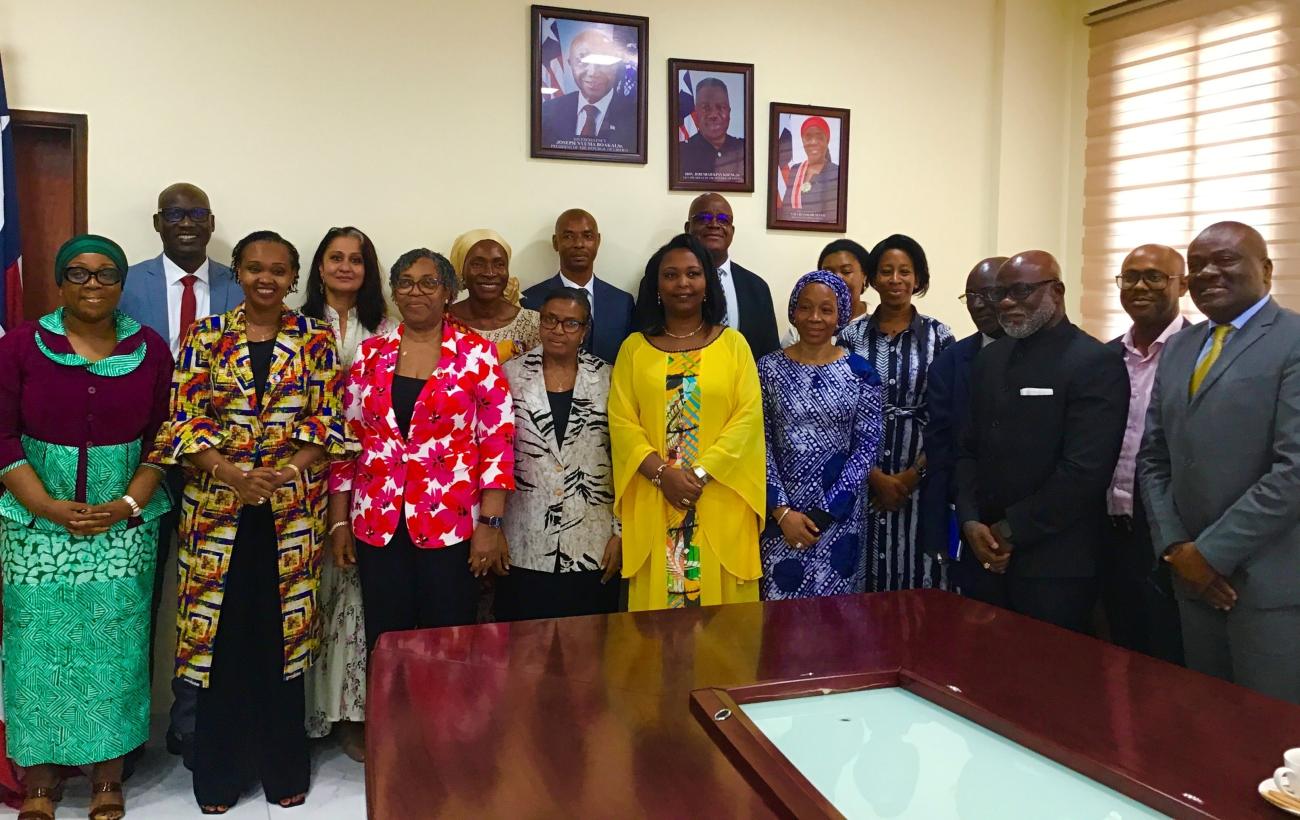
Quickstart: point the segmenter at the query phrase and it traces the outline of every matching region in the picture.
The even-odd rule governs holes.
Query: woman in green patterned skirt
[[[164,339],[116,310],[128,265],[120,246],[107,238],[84,234],[66,242],[56,256],[55,274],[64,306],[0,338],[0,495],[0,564],[3,570],[3,692],[8,756],[27,769],[22,820],[51,820],[62,792],[58,766],[92,766],[91,820],[115,820],[125,814],[121,783],[122,755],[147,740],[149,725],[149,614],[157,541],[157,518],[169,508],[166,492],[156,492],[162,473],[144,462],[167,413],[172,361]]]

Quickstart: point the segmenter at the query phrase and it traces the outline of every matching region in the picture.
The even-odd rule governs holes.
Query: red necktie
[[[580,135],[586,137],[591,137],[595,136],[595,128],[599,110],[596,106],[588,104],[583,107],[582,111],[585,115],[585,120]]]
[[[181,279],[184,288],[181,301],[178,340],[183,341],[187,333],[196,320],[197,304],[194,285],[198,280],[197,276],[190,274]]]

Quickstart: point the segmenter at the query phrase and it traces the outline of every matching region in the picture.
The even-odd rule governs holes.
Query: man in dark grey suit
[[[1172,337],[1161,357],[1138,464],[1140,486],[1150,521],[1154,551],[1174,569],[1187,666],[1300,705],[1300,315],[1282,308],[1269,296],[1273,267],[1263,238],[1251,226],[1224,221],[1202,231],[1188,248],[1189,289],[1195,304],[1209,319]]]
[[[624,94],[618,86],[619,77],[624,69],[624,52],[606,32],[598,28],[588,28],[577,34],[569,45],[568,62],[578,89],[543,103],[541,114],[542,143],[545,147],[630,152],[638,151],[637,104],[635,95]]]
[[[207,248],[216,224],[207,193],[190,183],[176,183],[161,191],[152,223],[162,239],[163,251],[159,256],[130,266],[119,309],[167,340],[174,356],[188,330],[184,322],[231,310],[243,300],[243,293],[229,268],[207,257]],[[157,626],[163,579],[172,540],[179,522],[179,500],[183,482],[181,469],[169,470],[167,484],[174,503],[171,511],[160,520],[158,557],[151,614],[151,646]],[[167,749],[175,754],[183,753],[194,730],[195,688],[173,679],[174,702],[167,737]],[[175,599],[165,611],[174,613]]]

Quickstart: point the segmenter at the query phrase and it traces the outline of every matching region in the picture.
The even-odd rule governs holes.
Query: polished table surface
[[[1186,816],[1239,818],[1279,816],[1257,795],[1257,786],[1280,762],[1282,750],[1300,745],[1300,708],[1232,685],[955,595],[927,590],[389,633],[382,637],[371,659],[367,715],[367,795],[370,818],[477,817],[770,817],[776,813],[690,713],[691,692],[701,688],[902,669],[962,693],[961,697],[1029,734],[1050,739],[1070,756],[1086,759],[1180,802]]]

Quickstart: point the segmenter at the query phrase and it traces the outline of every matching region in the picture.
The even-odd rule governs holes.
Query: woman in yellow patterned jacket
[[[319,628],[315,610],[324,532],[327,458],[343,454],[341,380],[331,326],[288,309],[282,302],[300,273],[297,249],[277,234],[261,230],[242,239],[234,249],[232,266],[244,291],[245,302],[230,312],[200,320],[187,335],[179,353],[172,386],[172,418],[159,435],[160,461],[185,465],[186,478],[181,517],[177,677],[199,687],[193,767],[195,796],[204,814],[225,813],[252,782],[260,781],[267,799],[285,807],[302,804],[309,786],[310,768],[304,728],[304,674],[317,650]]]

